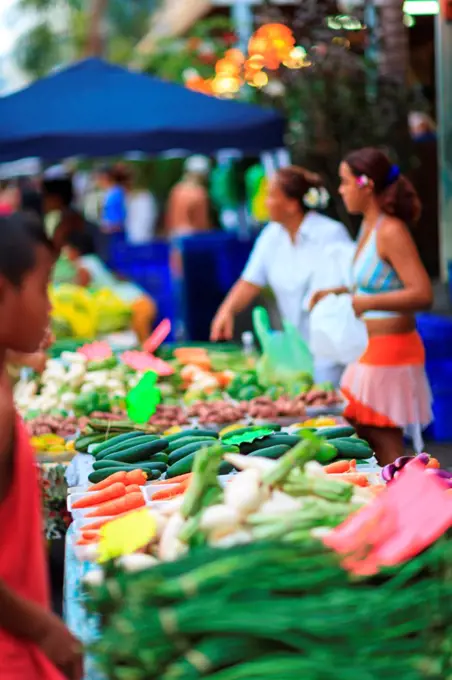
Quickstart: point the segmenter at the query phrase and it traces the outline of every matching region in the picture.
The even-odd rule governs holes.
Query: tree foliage
[[[36,22],[31,21],[31,27],[19,38],[16,48],[16,63],[32,79],[42,77],[58,66],[85,57],[89,52],[89,42],[92,37],[92,17],[94,0],[19,0],[17,15],[36,17]],[[108,0],[106,13],[99,25],[99,30],[105,31],[105,57],[114,62],[126,64],[132,59],[136,45],[143,38],[147,31],[151,12],[157,5],[160,0]],[[57,11],[61,21],[54,20]]]

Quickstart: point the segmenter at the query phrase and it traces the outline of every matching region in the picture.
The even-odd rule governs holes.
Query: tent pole
[[[254,4],[252,0],[233,0],[231,7],[231,16],[233,21],[235,33],[236,33],[239,39],[239,47],[244,54],[246,54],[248,49],[248,44],[253,32],[254,19],[252,9],[252,4]]]

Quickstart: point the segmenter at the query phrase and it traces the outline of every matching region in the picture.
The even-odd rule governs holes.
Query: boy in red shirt
[[[55,257],[52,247],[46,239],[42,225],[33,217],[21,215],[0,219],[0,489],[0,680],[81,680],[83,674],[81,647],[59,618],[50,612],[49,604],[47,574],[37,468],[24,426],[15,411],[10,383],[5,371],[8,352],[32,353],[38,350],[48,327],[50,306],[47,293],[48,283]]]

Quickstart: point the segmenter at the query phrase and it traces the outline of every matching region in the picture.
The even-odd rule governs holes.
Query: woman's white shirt
[[[297,328],[305,341],[309,342],[309,304],[314,292],[322,288],[346,285],[342,280],[333,280],[341,277],[340,273],[332,275],[331,266],[336,244],[341,243],[350,247],[350,253],[354,248],[352,240],[344,225],[314,211],[307,213],[293,242],[285,228],[277,223],[269,223],[263,230],[257,240],[241,278],[246,281],[260,287],[270,286],[273,291],[281,316]],[[324,271],[325,284],[321,285]]]
[[[126,237],[128,242],[134,245],[138,245],[148,243],[153,239],[155,232],[158,215],[158,210],[156,202],[152,194],[146,191],[142,191],[130,194],[127,198],[127,212],[125,226]]]

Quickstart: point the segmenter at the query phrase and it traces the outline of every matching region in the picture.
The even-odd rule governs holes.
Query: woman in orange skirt
[[[342,380],[342,391],[348,403],[344,416],[356,427],[359,436],[369,441],[381,466],[393,462],[404,451],[403,434],[410,435],[417,451],[422,447],[422,430],[432,421],[431,396],[425,372],[425,356],[423,344],[416,330],[415,313],[429,308],[432,302],[432,287],[409,230],[420,215],[420,202],[413,187],[381,150],[368,148],[349,154],[340,166],[340,192],[349,213],[364,215],[353,266],[353,305],[356,315],[365,321],[369,338],[368,347],[358,362],[348,366]],[[313,306],[328,293],[342,294],[351,292],[344,289],[316,292],[312,302]]]

